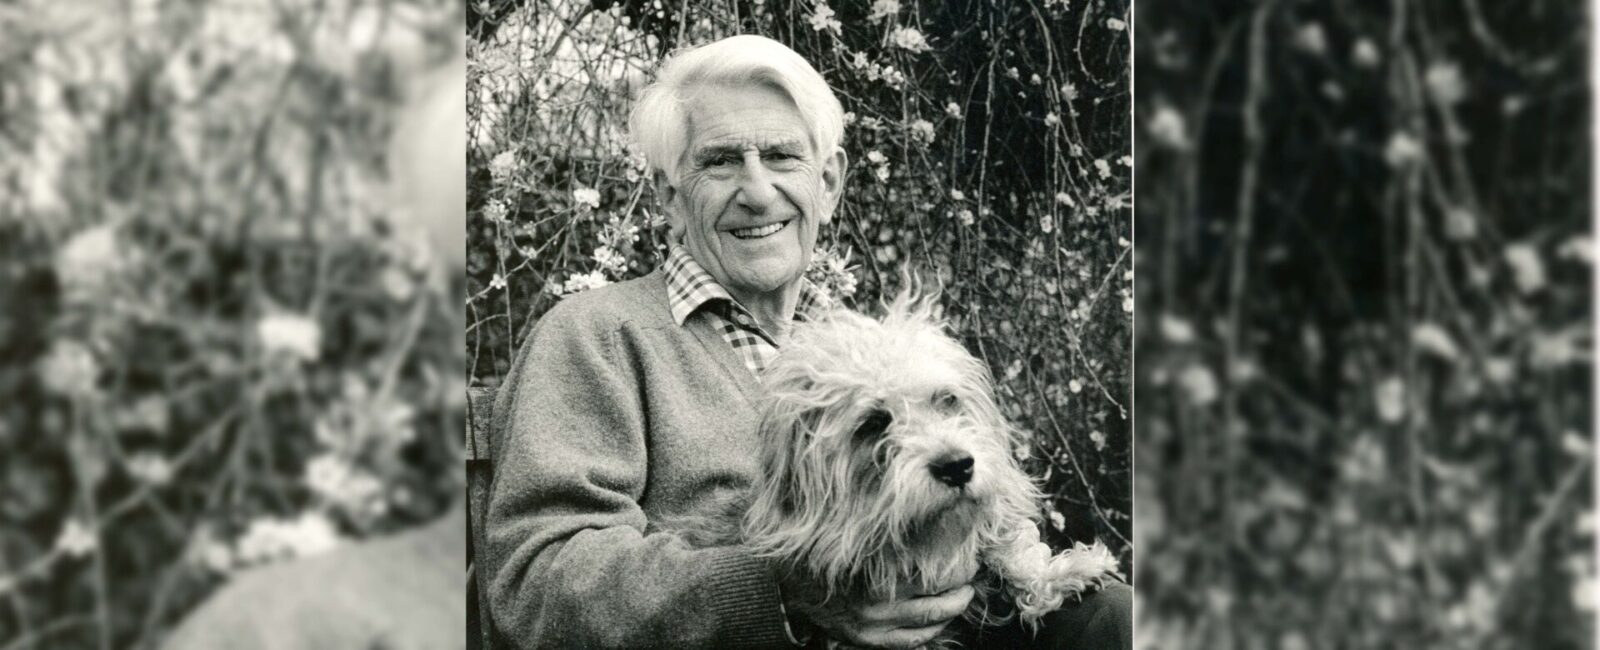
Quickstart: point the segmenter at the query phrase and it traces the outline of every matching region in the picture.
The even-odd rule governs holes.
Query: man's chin
[[[787,289],[799,280],[801,273],[788,264],[773,265],[774,268],[764,268],[760,266],[731,274],[728,289],[737,294],[769,294]]]

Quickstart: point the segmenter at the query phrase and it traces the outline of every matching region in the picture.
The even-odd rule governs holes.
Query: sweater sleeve
[[[743,547],[692,549],[673,534],[644,534],[647,522],[639,501],[645,489],[648,467],[644,409],[635,364],[619,358],[616,326],[573,316],[559,304],[530,333],[502,388],[496,415],[499,450],[486,521],[490,608],[498,628],[517,648],[788,647],[775,577]]]

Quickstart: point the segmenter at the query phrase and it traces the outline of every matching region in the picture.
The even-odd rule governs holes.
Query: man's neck
[[[757,321],[762,328],[775,337],[781,338],[786,334],[793,319],[799,300],[801,280],[798,278],[771,292],[747,293],[726,288],[729,292]]]

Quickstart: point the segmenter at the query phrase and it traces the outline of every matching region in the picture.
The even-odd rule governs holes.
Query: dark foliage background
[[[845,138],[851,169],[841,218],[823,236],[813,278],[860,309],[871,310],[897,289],[899,269],[910,264],[943,283],[943,312],[967,347],[990,363],[1006,414],[1030,435],[1034,466],[1056,496],[1050,514],[1056,539],[1101,537],[1131,566],[1129,373],[1132,300],[1130,209],[1130,46],[1126,3],[1005,0],[980,2],[806,1],[584,2],[537,0],[473,3],[469,9],[469,368],[474,385],[495,386],[527,325],[563,294],[648,273],[663,257],[665,232],[642,163],[624,135],[627,110],[655,64],[671,49],[739,33],[761,33],[788,44],[818,67],[850,112]]]
[[[1589,648],[1595,603],[1592,414],[1592,357],[1588,39],[1584,3],[1451,1],[1190,3],[1149,0],[1138,3],[1137,206],[1139,318],[1137,535],[1141,549],[1139,647],[1424,648]]]
[[[154,648],[179,617],[240,571],[317,552],[433,519],[461,495],[463,395],[458,283],[428,282],[428,249],[399,236],[382,161],[407,78],[450,59],[450,32],[422,35],[436,2],[201,3],[158,0],[122,3],[7,3],[0,12],[0,386],[0,648]],[[415,38],[415,58],[396,57],[391,37]]]

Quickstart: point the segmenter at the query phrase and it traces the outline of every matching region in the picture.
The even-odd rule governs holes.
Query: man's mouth
[[[788,220],[774,223],[764,226],[738,229],[727,231],[738,239],[758,239],[770,236],[784,229],[791,222]]]

